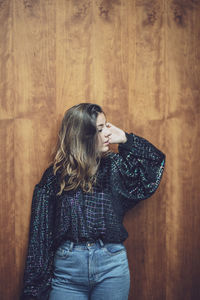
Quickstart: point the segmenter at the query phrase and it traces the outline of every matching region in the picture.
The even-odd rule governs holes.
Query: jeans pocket
[[[67,246],[61,246],[56,250],[55,254],[55,258],[59,258],[63,259],[67,258],[70,254],[71,252]]]
[[[106,253],[112,256],[115,255],[126,252],[126,248],[125,247],[122,243],[109,243],[104,245],[104,249]]]

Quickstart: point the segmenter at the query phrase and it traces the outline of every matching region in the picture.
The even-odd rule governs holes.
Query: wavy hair
[[[60,175],[60,191],[56,194],[61,196],[63,190],[67,191],[75,189],[80,186],[85,192],[91,192],[93,184],[97,181],[95,175],[99,165],[101,154],[98,149],[98,131],[96,125],[97,117],[99,113],[104,113],[102,109],[99,105],[90,103],[81,103],[74,106],[67,110],[64,115],[59,132],[57,144],[53,156],[53,166],[54,176],[58,171]]]

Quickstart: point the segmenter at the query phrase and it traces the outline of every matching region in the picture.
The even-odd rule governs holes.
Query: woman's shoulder
[[[43,186],[49,187],[56,183],[57,179],[57,177],[58,176],[54,175],[53,166],[53,164],[52,164],[48,166],[43,172],[40,180],[37,185],[39,187],[45,187]]]

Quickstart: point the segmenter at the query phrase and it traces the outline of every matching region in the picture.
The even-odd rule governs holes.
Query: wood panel
[[[93,52],[93,42],[92,38],[93,34],[93,20],[92,1],[85,0],[69,1],[61,0],[57,2],[56,12],[56,90],[57,102],[56,100],[57,113],[60,114],[60,121],[65,110],[71,106],[83,102],[94,102],[94,88],[93,65],[94,61]]]
[[[167,278],[166,291],[167,299],[200,299],[200,261],[199,257],[200,241],[200,235],[199,226],[200,222],[199,211],[199,176],[198,171],[200,162],[199,161],[200,154],[199,143],[200,138],[199,133],[199,118],[200,114],[199,97],[200,92],[199,85],[199,65],[200,53],[199,48],[200,26],[200,1],[174,1],[167,2],[166,8],[168,25],[166,28],[166,59],[167,61],[166,72],[168,92],[168,107],[166,132],[168,133],[168,158],[170,162],[168,170],[170,179],[166,187],[168,192],[166,217],[167,225],[167,233],[166,237],[167,247]]]
[[[15,188],[14,198],[15,204],[15,236],[17,243],[15,250],[16,271],[19,275],[24,267],[24,258],[26,255],[29,225],[30,215],[30,207],[33,190],[33,186],[39,181],[42,172],[46,166],[50,152],[51,140],[54,135],[55,125],[56,92],[56,74],[55,61],[56,57],[55,44],[55,5],[54,1],[31,1],[33,0],[19,1],[17,0],[13,2],[13,62],[15,101],[15,115],[14,122],[15,126],[14,141],[14,152],[15,158],[14,162]],[[15,282],[18,287],[18,294],[21,287],[22,276],[16,276]],[[16,295],[13,295],[13,299],[16,299]]]
[[[0,35],[0,67],[1,65],[0,72],[0,87],[1,93],[0,112],[0,116],[1,120],[4,119],[9,119],[13,118],[14,108],[14,100],[13,77],[13,71],[12,73],[13,59],[12,55],[13,49],[13,30],[12,32],[13,26],[12,11],[13,9],[12,0],[8,1],[0,1],[0,22],[1,26]]]
[[[0,229],[0,293],[3,299],[9,299],[10,295],[14,295],[17,287],[16,282],[16,277],[19,273],[16,272],[15,254],[15,203],[13,197],[15,187],[14,174],[14,119],[13,121],[14,107],[13,81],[12,66],[13,61],[12,56],[13,49],[12,12],[12,1],[0,1],[0,24],[1,28],[0,33]]]
[[[151,1],[141,0],[139,1],[129,1],[128,18],[129,56],[129,83],[128,87],[129,93],[128,97],[129,109],[128,113],[129,119],[129,130],[141,136],[143,136],[160,148],[165,152],[165,118],[166,114],[165,107],[165,94],[166,96],[165,84],[165,9],[163,1]],[[166,258],[165,235],[166,231],[165,218],[165,200],[163,196],[165,189],[165,183],[166,177],[164,177],[161,186],[155,195],[143,202],[130,212],[125,219],[125,223],[129,232],[129,238],[126,243],[127,245],[130,268],[132,277],[130,295],[129,299],[165,299],[166,263]],[[158,256],[158,249],[163,254]],[[156,273],[152,270],[160,270]]]
[[[94,33],[93,37],[95,62],[94,66],[95,86],[95,99],[102,101],[102,104],[105,109],[107,116],[111,123],[114,122],[120,127],[124,126],[127,131],[129,125],[127,116],[128,114],[128,48],[128,24],[126,16],[128,15],[128,2],[124,1],[98,1],[98,0],[94,2],[94,14],[95,18],[94,23]]]
[[[95,102],[103,106],[109,121],[129,132],[133,132],[148,139],[167,154],[167,163],[161,186],[151,198],[142,202],[127,214],[124,223],[129,232],[129,237],[125,244],[127,248],[131,275],[131,286],[129,300],[163,299],[172,300],[196,300],[200,298],[200,262],[199,253],[200,245],[199,162],[200,152],[199,117],[200,113],[199,96],[200,52],[199,48],[200,28],[200,0],[57,0],[39,1],[29,0],[0,0],[0,61],[1,65],[0,78],[0,136],[1,140],[0,155],[1,187],[0,220],[1,230],[0,237],[1,247],[0,254],[1,284],[0,288],[1,300],[17,300],[21,286],[27,245],[31,203],[33,188],[38,181],[49,160],[51,151],[56,139],[59,125],[65,110],[75,104],[86,101]]]
[[[10,299],[10,295],[15,295],[17,286],[16,281],[16,277],[19,273],[17,275],[16,268],[16,262],[15,251],[16,247],[15,230],[15,202],[13,196],[15,190],[14,171],[14,154],[13,150],[14,146],[14,124],[13,120],[0,120],[0,133],[1,145],[0,166],[1,170],[0,177],[0,220],[0,265],[1,269],[0,278],[0,294],[2,295],[2,299]]]

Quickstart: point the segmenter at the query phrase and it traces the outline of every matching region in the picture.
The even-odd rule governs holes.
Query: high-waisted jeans
[[[73,242],[67,241],[56,250],[54,261],[54,276],[52,280],[52,285],[49,300],[127,300],[130,286],[130,276],[126,250],[125,246],[121,243],[108,243],[104,244],[100,239],[94,243],[87,242],[83,244],[74,244]]]

